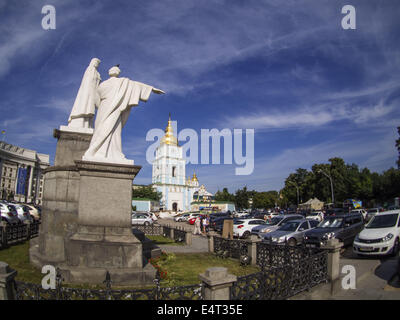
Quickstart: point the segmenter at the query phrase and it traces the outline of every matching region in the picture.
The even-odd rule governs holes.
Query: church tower
[[[170,115],[165,131],[165,135],[161,140],[160,145],[156,150],[155,158],[153,163],[152,180],[153,185],[162,195],[160,206],[165,210],[179,211],[180,210],[186,211],[190,210],[190,205],[193,200],[193,194],[196,187],[196,183],[189,185],[185,175],[185,169],[186,161],[183,157],[183,152],[182,147],[178,145],[178,141],[174,134]]]

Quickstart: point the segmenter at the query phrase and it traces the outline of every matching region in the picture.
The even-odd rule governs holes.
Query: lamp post
[[[332,200],[333,206],[335,202],[334,201],[334,197],[333,182],[331,176],[329,175],[321,169],[319,169],[318,172],[319,172],[325,175],[325,176],[329,178],[331,186],[331,194]]]
[[[288,183],[292,183],[291,184],[296,187],[297,195],[297,208],[299,205],[299,188],[297,184],[292,181],[288,181]]]

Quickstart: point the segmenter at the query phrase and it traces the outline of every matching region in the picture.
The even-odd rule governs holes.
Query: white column
[[[18,175],[20,166],[21,165],[17,163],[16,173],[15,178],[15,184],[14,195],[14,199],[17,193],[18,179]]]
[[[32,201],[32,184],[33,180],[34,166],[31,165],[30,168],[30,173],[28,189],[28,193],[26,197],[26,202],[30,201],[28,200]]]

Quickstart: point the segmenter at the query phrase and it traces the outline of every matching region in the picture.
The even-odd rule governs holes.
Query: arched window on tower
[[[174,165],[172,168],[172,177],[176,177],[176,168]]]

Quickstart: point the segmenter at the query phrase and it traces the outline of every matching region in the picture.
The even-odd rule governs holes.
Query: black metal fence
[[[179,228],[174,228],[169,226],[165,226],[154,224],[152,225],[136,225],[132,228],[142,231],[146,235],[159,235],[170,238],[177,242],[185,242],[186,238],[187,231],[184,230]]]
[[[163,232],[163,227],[160,225],[152,224],[154,225],[137,225],[133,226],[133,228],[141,231],[144,232],[145,235],[161,235]]]
[[[21,242],[26,241],[38,236],[39,230],[40,221],[36,221],[27,224],[9,225],[0,225],[0,249],[2,249]]]
[[[292,265],[283,265],[279,267],[274,266],[256,273],[240,277],[237,280],[231,287],[230,296],[230,300],[271,300],[286,299],[311,288],[321,283],[326,282],[328,278],[327,269],[327,252],[320,252],[306,258],[299,260]]]
[[[280,299],[285,299],[301,292],[309,289],[322,282],[327,282],[328,276],[328,252],[324,250],[307,247],[303,244],[292,246],[286,243],[281,244],[277,244],[265,242],[251,242],[244,240],[226,239],[219,237],[214,237],[214,251],[216,255],[225,258],[229,257],[238,259],[242,262],[244,258],[249,257],[249,245],[256,245],[256,264],[260,267],[261,271],[256,273],[240,277],[238,279],[231,288],[230,298],[233,300],[250,300],[255,299],[259,300]]]
[[[112,289],[111,275],[107,272],[105,282],[106,289],[87,289],[62,287],[62,278],[58,270],[56,278],[56,285],[55,289],[43,289],[41,285],[37,284],[27,283],[19,281],[14,281],[16,296],[16,300],[203,300],[201,284],[171,287],[161,287],[159,276],[154,280],[156,287],[145,289],[120,290]]]
[[[218,256],[226,258],[230,257],[233,258],[240,259],[241,256],[249,254],[248,253],[248,247],[249,243],[245,241],[229,239],[227,239],[220,237],[214,237],[214,251]]]

